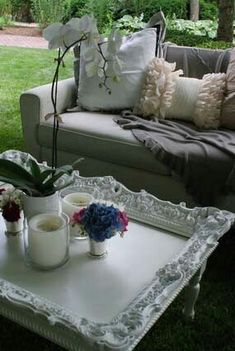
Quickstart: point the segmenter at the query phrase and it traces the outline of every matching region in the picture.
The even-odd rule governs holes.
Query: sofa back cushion
[[[120,81],[115,82],[109,77],[106,82],[107,86],[111,89],[111,94],[103,87],[99,88],[100,80],[98,76],[88,77],[85,67],[86,64],[83,53],[83,45],[81,46],[79,86],[78,93],[79,105],[84,109],[91,111],[120,111],[120,110],[133,107],[140,95],[141,87],[143,82],[145,69],[150,60],[155,57],[156,39],[156,29],[152,28],[147,28],[130,36],[125,38],[118,53],[118,56],[123,63],[123,65],[120,77]]]
[[[173,63],[174,61],[176,64],[176,69],[182,69],[184,73],[184,76],[189,77],[197,78],[201,79],[205,74],[210,73],[218,73],[220,72],[225,73],[229,62],[230,50],[216,50],[200,48],[173,45],[166,42],[163,47],[163,55],[166,61]]]

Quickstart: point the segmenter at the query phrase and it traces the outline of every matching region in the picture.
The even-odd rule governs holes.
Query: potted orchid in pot
[[[3,185],[0,189],[0,205],[6,228],[6,231],[7,235],[15,235],[23,230],[23,220],[24,218],[22,208],[22,192],[8,185]]]
[[[29,155],[27,155],[27,162],[18,163],[10,159],[0,158],[0,181],[14,186],[14,187],[22,192],[22,206],[24,211],[25,217],[30,217],[36,214],[51,211],[60,211],[60,204],[58,191],[69,185],[73,182],[73,166],[63,166],[56,169],[46,166],[40,165]],[[4,157],[10,156],[13,152],[8,152]],[[22,153],[17,152],[23,159]]]
[[[107,239],[111,238],[118,233],[119,233],[122,238],[127,229],[128,223],[128,217],[125,211],[123,211],[113,205],[109,205],[105,203],[97,203],[93,202],[87,207],[81,209],[73,214],[71,218],[71,222],[72,226],[79,225],[81,229],[87,233],[89,238],[90,252],[91,256],[100,258],[107,254]]]

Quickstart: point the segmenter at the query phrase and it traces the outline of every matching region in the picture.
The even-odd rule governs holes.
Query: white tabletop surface
[[[135,222],[130,222],[128,231],[122,239],[118,235],[110,239],[108,243],[108,255],[102,259],[95,259],[88,256],[88,241],[73,241],[70,246],[70,260],[63,266],[53,271],[41,272],[25,265],[24,258],[23,236],[7,238],[4,233],[4,225],[1,218],[0,225],[0,277],[20,287],[60,305],[79,317],[83,317],[96,322],[108,322],[127,306],[154,276],[155,272],[177,255],[185,244],[186,238],[155,228]]]

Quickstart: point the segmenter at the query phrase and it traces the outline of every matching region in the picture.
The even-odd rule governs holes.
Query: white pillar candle
[[[74,213],[74,212],[78,211],[82,208],[86,207],[93,201],[93,197],[91,194],[87,193],[83,193],[75,192],[76,193],[72,193],[65,195],[62,199],[62,211],[68,215],[70,218]]]
[[[46,213],[44,214],[39,214],[34,216],[29,220],[28,231],[28,254],[30,259],[33,264],[42,268],[50,268],[55,267],[61,264],[68,259],[68,244],[69,240],[68,235],[68,217],[62,214],[61,215]]]

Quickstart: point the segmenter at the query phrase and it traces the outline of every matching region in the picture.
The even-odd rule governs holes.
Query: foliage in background
[[[68,21],[72,17],[80,17],[85,14],[89,14],[93,13],[97,20],[99,31],[107,33],[112,26],[113,22],[117,21],[118,27],[128,32],[135,30],[141,29],[143,24],[141,22],[147,22],[151,16],[160,10],[162,10],[168,18],[173,18],[188,19],[189,13],[189,1],[181,0],[148,0],[146,3],[146,0],[87,0],[71,0],[66,6],[64,21]],[[200,19],[216,19],[218,11],[216,3],[217,0],[200,0]]]
[[[118,21],[118,26],[125,30],[129,31],[133,28],[134,30],[142,26],[139,22],[143,21],[147,22],[150,18],[150,17],[161,9],[168,18],[177,18],[188,19],[189,11],[189,1],[181,0],[150,0],[146,2],[146,0],[87,0],[71,0],[66,6],[66,8],[64,20],[66,21],[75,16],[80,17],[85,14],[89,14],[93,13],[97,20],[99,31],[107,32],[111,28],[113,21]],[[216,0],[200,0],[200,19],[212,19],[216,18],[218,10],[217,9]],[[142,20],[139,16],[143,16]]]
[[[1,16],[0,19],[0,30],[4,28],[2,27],[4,27],[10,24],[11,21],[9,16]]]
[[[232,44],[222,41],[217,41],[216,39],[212,39],[207,36],[202,36],[193,34],[186,31],[180,31],[176,30],[168,29],[166,33],[166,36],[165,40],[178,45],[187,46],[206,48],[215,49],[223,49],[230,48]]]
[[[167,18],[188,19],[189,13],[189,0],[150,0],[146,2],[146,0],[56,0],[0,0],[0,17],[2,12],[9,12],[10,7],[14,20],[23,21],[34,21],[40,24],[42,28],[53,22],[66,22],[73,17],[80,17],[86,14],[93,14],[97,20],[99,31],[105,34],[110,31],[114,22],[118,21],[118,27],[128,32],[135,30],[141,29],[143,25],[141,22],[147,22],[151,16],[160,10],[162,10]],[[200,19],[216,19],[218,14],[217,0],[200,0]]]
[[[111,31],[112,26],[115,18],[116,10],[116,0],[98,0],[100,1],[94,0],[70,0],[65,7],[65,14],[63,18],[63,22],[67,22],[73,17],[81,17],[86,14],[91,15],[93,14],[96,19],[99,32],[105,34]]]
[[[117,6],[119,6],[118,12],[120,17],[126,14],[129,14],[133,16],[140,16],[142,12],[144,15],[144,21],[148,21],[151,16],[155,13],[161,10],[169,17],[175,16],[178,18],[182,18],[187,19],[187,1],[183,0],[170,0],[172,1],[164,0],[148,0],[150,1],[142,0],[117,0]]]
[[[11,13],[11,4],[9,0],[0,0],[0,17],[7,16],[9,16]]]
[[[144,28],[146,23],[144,22],[143,21],[143,14],[139,15],[141,16],[134,16],[134,17],[130,15],[125,15],[121,18],[116,21],[115,26],[115,27],[123,33],[127,34],[140,30]]]
[[[79,17],[80,17],[87,14],[93,14],[97,21],[97,26],[100,33],[104,33],[104,34],[111,30],[113,24],[115,11],[116,11],[116,0],[87,0],[84,6],[78,13]]]
[[[69,0],[65,6],[65,14],[63,20],[65,22],[69,21],[71,18],[76,17],[81,17],[81,12],[85,5],[87,1],[88,0]]]
[[[65,13],[66,5],[68,6],[68,0],[32,0],[32,9],[33,17],[35,22],[39,23],[40,27],[44,28],[48,25],[55,22],[61,22],[63,18]]]
[[[166,20],[167,24],[167,30],[182,31],[185,33],[194,35],[205,36],[212,39],[216,37],[217,26],[217,22],[216,21],[208,20],[201,20],[194,22],[189,20],[177,19],[172,20],[167,18]]]
[[[32,21],[31,10],[32,1],[30,0],[9,0],[11,4],[12,12],[12,19],[16,21],[29,22],[31,22]]]
[[[218,7],[217,5],[218,1],[216,0],[209,0],[211,1],[205,0],[200,0],[200,19],[211,20],[215,20],[218,16]]]

